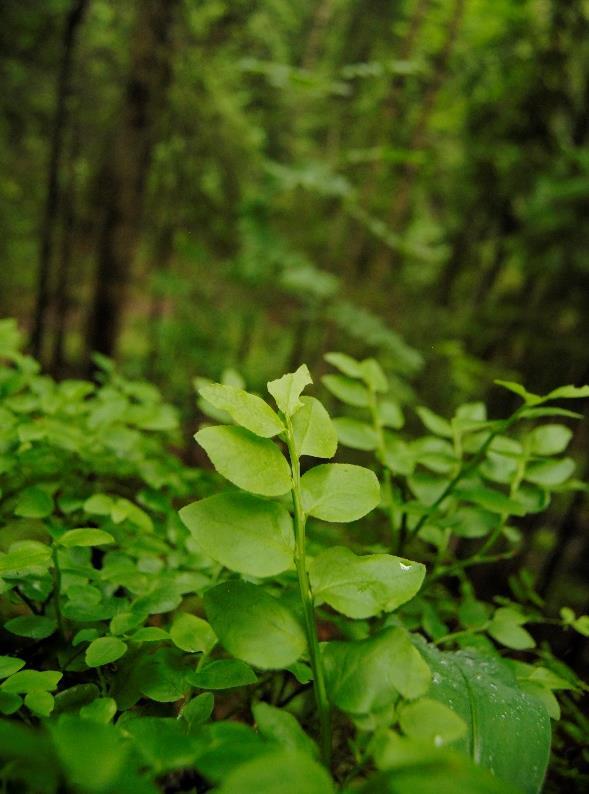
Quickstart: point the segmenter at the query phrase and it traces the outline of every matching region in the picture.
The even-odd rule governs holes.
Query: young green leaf
[[[531,406],[542,403],[545,398],[539,395],[529,392],[521,385],[514,382],[495,379],[494,383],[502,387],[511,391],[521,397],[524,401],[526,405]]]
[[[540,486],[549,488],[556,487],[563,484],[573,473],[575,469],[575,461],[568,457],[556,460],[544,460],[534,461],[529,464],[526,469],[525,476],[526,480]]]
[[[204,552],[213,559],[231,570],[248,575],[260,577],[277,575],[293,566],[294,537],[291,517],[286,509],[282,506],[245,493],[222,493],[191,504],[180,510],[180,517]]]
[[[548,424],[534,429],[530,435],[530,449],[533,454],[541,456],[548,456],[560,454],[565,450],[572,436],[572,432],[568,427],[558,424]]]
[[[559,387],[552,391],[546,396],[545,400],[568,399],[580,399],[589,397],[589,385],[579,386],[568,385],[566,386]]]
[[[390,627],[365,640],[327,643],[323,646],[323,654],[329,698],[338,708],[353,714],[367,714],[378,711],[395,702],[400,694],[408,698],[416,698],[425,694],[431,682],[431,675],[428,665],[413,645],[407,632],[399,627]]]
[[[339,441],[345,446],[355,449],[370,451],[376,449],[377,445],[377,436],[375,430],[367,423],[348,417],[334,418],[334,423]]]
[[[259,733],[266,739],[277,743],[285,749],[302,752],[317,758],[318,752],[315,742],[304,732],[295,716],[286,711],[263,702],[253,704],[252,711]]]
[[[85,653],[85,658],[86,664],[90,667],[99,667],[116,661],[122,657],[127,651],[127,646],[125,642],[115,637],[108,636],[99,638],[91,642]]]
[[[270,438],[284,431],[285,427],[279,417],[263,399],[244,390],[233,386],[218,384],[209,384],[200,388],[199,393],[216,408],[226,412],[235,422],[258,436]]]
[[[116,539],[109,533],[100,529],[88,528],[77,528],[65,532],[58,540],[59,544],[68,548],[75,547],[87,547],[104,545],[114,543]]]
[[[5,680],[0,688],[4,692],[15,694],[22,694],[38,690],[45,690],[50,691],[55,689],[61,679],[63,674],[58,671],[50,671],[22,670],[15,673]]]
[[[309,570],[309,575],[314,596],[349,617],[357,619],[372,617],[382,612],[390,612],[409,600],[419,591],[425,575],[425,568],[422,564],[385,554],[356,555],[344,546],[330,548],[322,552],[312,563]]]
[[[194,725],[198,725],[204,723],[211,717],[214,706],[214,695],[210,692],[203,692],[189,701],[183,708],[180,714],[183,719],[188,723],[189,729]]]
[[[523,650],[535,647],[535,642],[533,638],[522,626],[526,621],[526,617],[517,611],[508,607],[502,607],[497,609],[487,628],[488,633],[498,642],[507,647],[518,650]]]
[[[396,429],[401,429],[404,424],[404,418],[401,408],[398,403],[394,402],[391,400],[380,400],[377,406],[377,412],[382,425]]]
[[[368,389],[361,383],[348,377],[341,375],[326,375],[322,377],[322,382],[329,391],[341,401],[349,405],[359,407],[368,407],[370,403],[370,398]]]
[[[24,702],[29,710],[41,717],[48,717],[54,709],[54,697],[48,692],[44,690],[33,690],[26,694]]]
[[[111,722],[117,711],[117,705],[115,699],[108,697],[101,697],[94,700],[80,709],[80,717],[94,721],[103,724],[107,724]]]
[[[257,682],[257,676],[249,665],[238,659],[222,659],[211,662],[195,672],[187,674],[187,681],[193,686],[200,689],[221,690],[251,685]]]
[[[54,504],[53,498],[45,491],[41,488],[36,486],[32,486],[21,491],[14,511],[15,515],[27,518],[44,518],[48,516],[53,512]]]
[[[465,736],[467,729],[465,721],[451,709],[440,701],[427,698],[421,698],[403,706],[400,712],[400,725],[404,733],[412,739],[425,741],[439,747]]]
[[[188,613],[180,613],[175,619],[170,631],[170,636],[174,644],[182,650],[191,653],[201,652],[206,654],[210,652],[215,645],[217,640],[215,634],[210,625],[206,621],[199,617]]]
[[[422,406],[415,408],[416,412],[427,429],[436,435],[452,439],[453,435],[452,427],[449,421],[438,415],[426,407]]]
[[[226,776],[218,790],[218,794],[278,794],[302,794],[333,794],[334,788],[326,769],[303,752],[288,750],[277,750],[254,758],[238,766]]]
[[[304,363],[293,373],[286,374],[280,378],[269,382],[267,385],[268,390],[274,399],[280,411],[287,417],[292,417],[302,406],[300,396],[306,386],[312,384],[312,379],[307,367]]]
[[[40,615],[28,615],[14,618],[8,621],[4,625],[5,629],[15,635],[35,639],[44,639],[52,635],[57,630],[57,624],[54,619]]]
[[[8,553],[0,553],[0,576],[17,576],[34,567],[50,568],[52,561],[52,553],[50,547],[40,542],[31,540],[32,541],[20,541],[11,545]]]
[[[387,379],[379,363],[373,358],[364,359],[360,364],[361,376],[370,389],[374,391],[383,393],[387,392],[389,387]]]
[[[380,486],[378,480],[372,471],[363,467],[349,464],[324,464],[315,467],[304,474],[301,481],[303,508],[307,514],[326,521],[335,522],[350,522],[361,518],[377,506],[380,501]]]
[[[232,655],[262,669],[281,669],[296,661],[304,652],[306,645],[305,634],[299,622],[283,604],[260,587],[243,581],[231,580],[218,585],[205,593],[204,600],[206,615],[221,643]]]
[[[25,661],[16,657],[4,656],[0,656],[0,679],[7,678],[20,670],[25,665]]]
[[[335,352],[331,352],[324,355],[325,360],[345,375],[351,378],[360,379],[363,377],[361,363],[347,354]]]
[[[295,448],[299,456],[306,455],[321,458],[330,458],[334,456],[337,449],[337,435],[335,427],[328,413],[320,401],[313,397],[301,397],[302,407],[297,411],[292,420]]]
[[[241,427],[216,426],[204,428],[195,435],[195,439],[205,450],[218,472],[235,485],[253,493],[265,496],[279,496],[288,492],[292,485],[290,468],[286,460],[276,445],[270,440],[261,438]]]

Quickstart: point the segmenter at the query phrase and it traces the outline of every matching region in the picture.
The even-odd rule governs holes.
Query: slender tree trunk
[[[62,228],[61,251],[57,275],[57,280],[55,296],[55,330],[51,369],[52,373],[56,376],[62,375],[64,364],[64,349],[70,309],[70,281],[73,245],[74,241],[76,221],[75,205],[76,199],[76,168],[80,145],[80,130],[76,124],[72,134],[71,152],[68,159],[67,176],[67,184],[62,196]]]
[[[147,375],[150,379],[154,379],[160,354],[161,338],[161,328],[166,306],[166,297],[161,291],[154,289],[152,293],[149,310],[148,325],[147,333],[150,339],[149,352],[147,362]],[[156,267],[160,274],[168,271],[171,264],[174,247],[174,226],[170,223],[165,223],[160,231],[155,248]]]
[[[174,12],[179,0],[136,0],[136,17],[130,45],[131,50],[129,70],[125,86],[124,103],[111,147],[101,173],[102,201],[104,212],[98,242],[96,283],[88,337],[88,353],[96,351],[109,356],[114,354],[121,326],[123,309],[139,238],[145,184],[155,140],[156,121],[162,107],[170,77],[171,57],[170,36]]]
[[[450,62],[453,50],[464,15],[466,0],[455,0],[444,43],[435,60],[433,77],[426,90],[422,101],[418,118],[413,129],[409,146],[410,151],[415,152],[424,147],[429,126],[429,122],[439,94],[448,76]],[[397,180],[388,217],[388,224],[392,232],[400,232],[408,222],[411,206],[411,198],[415,181],[419,171],[418,165],[412,159],[403,168]],[[374,260],[372,270],[377,277],[383,277],[393,257],[393,253],[388,249],[381,248],[380,252]]]
[[[55,229],[59,205],[59,177],[65,133],[68,120],[68,103],[71,92],[72,67],[78,32],[88,5],[89,0],[74,0],[66,17],[63,34],[63,53],[58,75],[55,94],[56,102],[50,144],[47,187],[40,236],[35,315],[30,344],[34,356],[41,358],[47,318],[50,301],[50,285]]]

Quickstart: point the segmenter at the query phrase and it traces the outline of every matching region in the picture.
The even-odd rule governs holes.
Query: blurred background
[[[545,392],[563,383],[589,383],[589,62],[589,3],[584,0],[2,0],[0,8],[0,313],[17,317],[46,370],[59,378],[89,374],[93,351],[115,357],[131,376],[152,378],[185,413],[189,442],[194,425],[193,376],[218,378],[231,367],[254,389],[305,360],[316,377],[323,371],[322,354],[331,349],[378,357],[392,377],[400,401],[418,400],[447,415],[463,400],[486,399],[497,416],[513,408],[512,395],[493,387],[493,378],[518,379],[533,391]],[[583,494],[563,499],[530,528],[528,556],[540,594],[554,602],[589,607],[589,511]],[[585,475],[589,452],[588,422],[574,428],[579,478]]]

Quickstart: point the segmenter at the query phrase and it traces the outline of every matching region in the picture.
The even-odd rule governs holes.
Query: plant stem
[[[306,518],[302,505],[299,458],[295,446],[292,425],[287,417],[287,443],[291,464],[293,480],[292,492],[294,512],[295,552],[294,556],[304,617],[306,635],[314,681],[313,688],[320,722],[320,744],[322,760],[325,766],[329,769],[331,761],[331,714],[328,700],[323,666],[321,657],[314,610],[313,597],[306,568],[305,541],[305,532]]]
[[[376,455],[382,467],[383,485],[388,507],[387,512],[391,533],[391,543],[393,553],[397,553],[402,545],[402,539],[397,530],[395,510],[393,504],[393,493],[391,472],[386,463],[386,446],[382,422],[378,413],[378,407],[376,394],[373,388],[369,387],[369,408],[376,437],[377,442]]]

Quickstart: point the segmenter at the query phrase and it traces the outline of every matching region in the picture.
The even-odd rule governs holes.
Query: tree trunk
[[[96,351],[108,356],[114,354],[120,330],[127,289],[139,238],[145,184],[155,140],[156,122],[162,107],[170,77],[171,56],[170,35],[174,12],[179,0],[137,0],[135,24],[131,37],[130,65],[125,87],[124,102],[109,154],[105,161],[100,179],[103,215],[98,241],[96,283],[88,336],[88,353]]]
[[[65,133],[68,119],[68,102],[71,92],[72,66],[78,31],[83,19],[89,0],[74,0],[65,21],[63,36],[63,52],[56,85],[56,102],[50,144],[47,187],[43,217],[40,233],[40,242],[34,323],[30,342],[33,355],[40,359],[42,353],[43,343],[50,300],[50,282],[56,220],[58,215],[59,201],[59,177]]]

